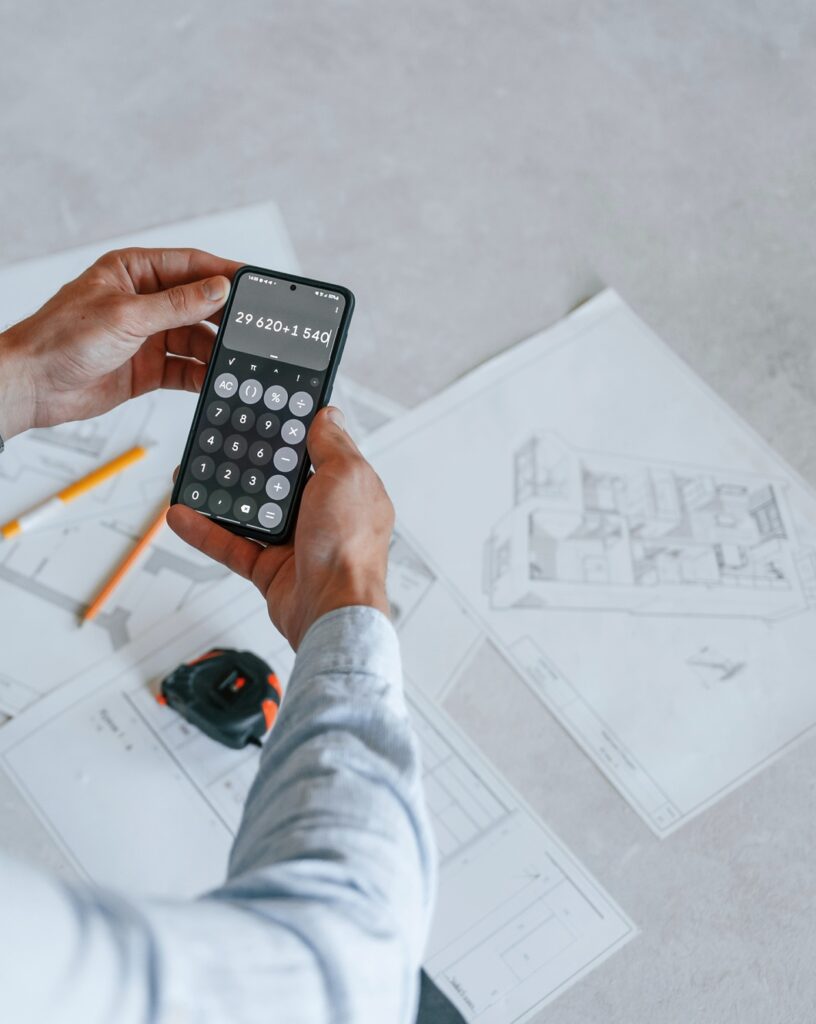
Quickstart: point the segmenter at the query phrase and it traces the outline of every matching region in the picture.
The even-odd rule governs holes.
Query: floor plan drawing
[[[377,432],[363,445],[399,510],[399,525],[425,564],[441,567],[459,599],[538,697],[656,834],[665,837],[816,730],[816,693],[810,683],[816,654],[816,497],[803,481],[672,353],[613,292],[605,292],[559,323],[497,357]],[[402,559],[402,601],[429,584],[421,566]]]
[[[147,457],[124,473],[70,505],[43,528],[0,544],[0,608],[19,625],[6,648],[0,687],[0,711],[14,714],[76,673],[117,651],[167,616],[175,614],[227,587],[219,599],[241,587],[225,571],[177,540],[169,529],[164,529],[146,557],[126,579],[98,618],[79,629],[80,615],[170,495],[173,469],[180,459],[196,398],[185,393],[153,392],[92,420],[32,431],[11,440],[0,461],[0,520],[7,521],[137,443],[148,447]],[[127,245],[189,245],[288,270],[297,270],[294,253],[275,205],[264,204],[159,228],[0,269],[0,290],[5,315],[11,323],[25,316],[106,250]],[[52,647],[37,641],[44,634],[62,651],[56,665]]]
[[[218,645],[256,650],[286,683],[293,664],[292,651],[270,624],[262,601],[254,593],[244,592],[180,625],[178,617],[161,623],[132,647],[127,658],[105,660],[66,684],[0,729],[0,762],[79,872],[93,880],[137,893],[191,896],[215,885],[224,874],[229,849],[257,764],[258,750],[232,751],[214,743],[154,699],[159,681],[175,665]],[[425,681],[445,670],[439,657],[419,633],[407,631],[409,616],[400,631],[410,709],[422,747],[429,808],[440,851],[440,896],[425,967],[470,1022],[493,1024],[525,1020],[634,936],[637,930],[609,896],[429,698]],[[413,606],[413,615],[421,617],[424,600],[437,615],[444,581],[436,572],[436,582]],[[162,843],[143,843],[145,835],[162,835]],[[411,538],[399,539],[403,554],[411,548]],[[442,678],[435,687],[444,691],[451,682]],[[448,669],[453,676],[462,669],[457,661]]]
[[[513,507],[492,529],[484,550],[485,588],[493,608],[596,606],[641,613],[744,615],[770,619],[807,609],[810,603],[798,570],[799,560],[813,553],[801,550],[783,500],[785,483],[704,468],[641,462],[635,459],[578,452],[554,433],[532,434],[513,454]]]

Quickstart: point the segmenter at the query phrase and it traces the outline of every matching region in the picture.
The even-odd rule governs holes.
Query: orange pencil
[[[164,523],[169,506],[164,504],[160,513],[151,524],[145,533],[132,550],[120,565],[85,612],[82,618],[81,625],[94,618],[143,552],[149,545]]]

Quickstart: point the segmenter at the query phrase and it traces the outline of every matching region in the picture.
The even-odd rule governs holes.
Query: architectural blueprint
[[[401,528],[409,530],[427,563],[443,567],[448,580],[530,686],[659,836],[667,834],[767,764],[816,725],[816,692],[811,683],[816,654],[816,498],[799,477],[681,363],[615,294],[607,291],[559,324],[479,368],[434,398],[376,433],[365,447],[395,500]],[[422,587],[422,572],[412,567],[409,594]]]
[[[269,661],[285,682],[294,659],[287,643],[276,633],[257,594],[242,591],[215,609],[196,605],[199,618],[172,616],[129,645],[121,659],[107,658],[0,728],[0,763],[78,870],[95,881],[140,894],[191,896],[217,884],[223,877],[229,849],[257,763],[257,750],[231,751],[213,742],[153,698],[159,681],[176,664],[214,646],[249,647]],[[428,972],[469,1021],[490,1024],[524,1020],[636,934],[633,926],[619,908],[414,682],[434,678],[439,689],[450,688],[485,638],[476,621],[404,535],[397,536],[392,564],[409,703],[422,747],[428,800],[440,853],[440,896],[426,962]],[[455,654],[439,651],[416,625],[444,615],[457,639]]]
[[[0,762],[80,874],[137,893],[192,895],[219,883],[257,761],[257,751],[232,752],[212,742],[154,699],[157,683],[175,664],[216,644],[250,647],[270,661],[285,682],[294,658],[249,586],[187,549],[166,530],[112,602],[94,633],[76,630],[76,617],[98,581],[132,543],[164,496],[178,453],[165,445],[191,417],[190,396],[154,395],[98,420],[33,433],[11,445],[0,469],[0,508],[15,511],[79,474],[76,470],[138,440],[153,444],[143,472],[126,474],[83,506],[77,502],[57,524],[0,549],[0,597],[22,629],[3,659],[0,707],[23,712],[0,729]],[[428,697],[455,689],[488,641],[484,627],[406,532],[393,537],[389,567],[389,594],[402,648],[409,702],[423,750],[427,793],[441,859],[440,896],[425,967],[469,1021],[491,1024],[520,1023],[628,941],[636,930],[619,908]],[[286,268],[295,266],[274,206],[192,223],[189,232],[168,228],[143,237],[141,244],[192,244]],[[333,396],[358,440],[402,411],[398,405],[341,376]],[[134,237],[65,257],[35,296],[33,285],[52,258],[0,273],[0,287],[31,296],[20,317],[63,279],[111,245],[137,243]],[[38,652],[35,674],[23,640],[47,627],[60,651]],[[268,236],[279,238],[280,255],[271,250]]]
[[[225,588],[238,592],[244,585],[183,544],[166,528],[97,619],[78,629],[81,611],[145,529],[169,495],[172,472],[180,457],[195,404],[194,395],[156,391],[96,419],[30,432],[9,442],[0,464],[0,521],[5,521],[138,442],[150,446],[148,457],[125,473],[72,504],[44,528],[0,545],[0,610],[17,626],[4,648],[0,677],[0,711],[14,714],[80,670],[117,651],[157,621]],[[149,230],[0,269],[0,305],[8,322],[15,322],[32,312],[67,280],[77,275],[104,251],[124,246],[191,246],[285,270],[297,270],[295,256],[276,206],[266,204]],[[49,646],[36,642],[43,635],[50,637]]]

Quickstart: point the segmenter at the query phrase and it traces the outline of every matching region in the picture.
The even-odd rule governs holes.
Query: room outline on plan
[[[511,508],[492,528],[483,548],[483,588],[492,609],[551,608],[621,611],[638,614],[749,617],[772,621],[807,610],[816,603],[816,548],[800,543],[786,500],[786,481],[740,471],[580,450],[550,429],[531,433],[513,452]]]

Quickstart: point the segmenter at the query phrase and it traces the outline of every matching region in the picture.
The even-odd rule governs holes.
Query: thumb
[[[165,290],[135,296],[135,311],[144,334],[149,335],[156,332],[194,324],[206,319],[222,307],[229,293],[230,283],[225,276],[216,276],[200,281],[174,286]]]
[[[312,464],[316,470],[329,459],[340,457],[359,456],[359,450],[345,428],[345,419],[340,409],[329,405],[317,413],[310,427],[307,439],[307,446]]]

